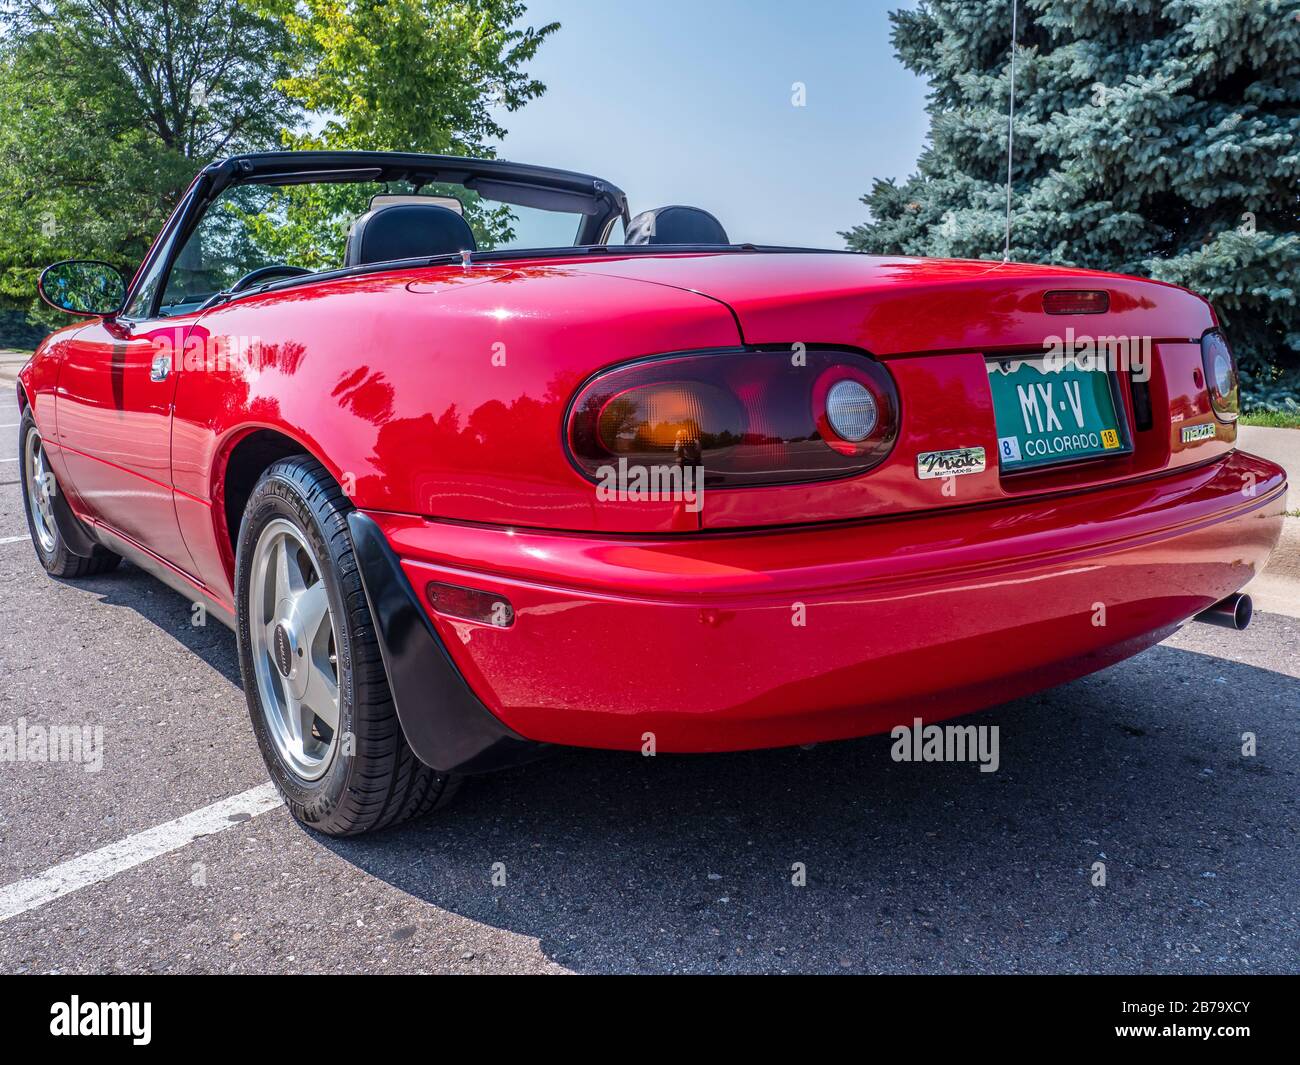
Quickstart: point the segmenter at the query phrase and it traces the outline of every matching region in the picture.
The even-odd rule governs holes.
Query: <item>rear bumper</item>
[[[775,531],[645,538],[573,535],[454,524],[380,513],[355,516],[381,535],[389,572],[359,550],[369,596],[401,594],[408,633],[385,633],[384,611],[376,610],[382,640],[403,640],[407,661],[433,660],[454,681],[457,714],[486,731],[468,747],[448,730],[447,697],[418,676],[390,674],[403,725],[419,757],[440,768],[455,768],[438,747],[458,743],[485,767],[522,757],[532,742],[634,750],[653,732],[658,751],[716,751],[803,743],[870,734],[919,717],[933,721],[999,702],[1106,667],[1157,642],[1206,607],[1245,585],[1263,566],[1281,533],[1285,477],[1281,468],[1239,451],[1206,466],[1106,489],[900,519]],[[432,614],[422,591],[434,579],[502,594],[514,605],[515,623],[504,629]]]

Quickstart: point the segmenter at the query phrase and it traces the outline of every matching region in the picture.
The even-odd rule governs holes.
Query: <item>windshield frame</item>
[[[490,200],[578,214],[582,218],[573,249],[597,243],[617,218],[629,221],[626,195],[616,185],[591,175],[501,160],[390,152],[293,151],[244,154],[217,161],[202,170],[165,225],[129,287],[123,307],[131,307],[146,280],[161,276],[145,307],[127,321],[156,319],[173,265],[207,211],[229,187],[245,184],[281,186],[312,183],[405,182],[417,188],[436,183],[460,185],[472,191],[491,190]],[[309,274],[290,280],[305,282],[317,278],[343,276],[389,264],[370,264],[360,267]],[[562,249],[511,249],[530,254],[554,254]],[[268,286],[256,286],[246,291],[259,291]],[[210,302],[217,302],[223,294],[218,292]]]

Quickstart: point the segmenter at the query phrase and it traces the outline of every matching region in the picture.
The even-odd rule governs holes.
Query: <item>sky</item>
[[[928,128],[924,82],[902,67],[890,49],[888,10],[914,6],[914,0],[658,0],[651,4],[621,0],[528,0],[527,25],[562,24],[544,44],[527,70],[547,85],[547,92],[521,109],[498,117],[509,132],[497,151],[501,158],[577,170],[606,178],[627,192],[631,212],[677,203],[703,207],[717,216],[733,241],[841,248],[840,233],[868,217],[860,200],[875,179],[912,174]],[[796,81],[804,85],[805,106],[793,106]]]

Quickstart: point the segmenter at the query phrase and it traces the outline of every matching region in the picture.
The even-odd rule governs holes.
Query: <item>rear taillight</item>
[[[1231,421],[1237,418],[1239,411],[1239,389],[1235,359],[1223,334],[1217,330],[1211,330],[1203,335],[1201,342],[1202,363],[1210,401],[1216,415],[1225,420]]]
[[[874,467],[887,455],[897,435],[899,415],[897,392],[888,371],[865,354],[798,348],[777,350],[712,352],[644,360],[607,371],[585,384],[570,405],[566,432],[571,456],[581,473],[598,482],[606,469],[624,459],[627,467],[702,466],[706,488],[798,483],[852,475]]]

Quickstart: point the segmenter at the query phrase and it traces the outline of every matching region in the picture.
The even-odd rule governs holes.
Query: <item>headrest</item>
[[[643,212],[632,218],[626,233],[625,245],[687,245],[691,244],[726,245],[730,243],[724,228],[712,214],[701,209],[687,206],[673,205]]]
[[[405,259],[456,253],[463,250],[476,250],[476,244],[470,225],[458,214],[449,208],[433,204],[398,203],[379,206],[363,215],[354,222],[347,239],[344,265],[348,267]]]

